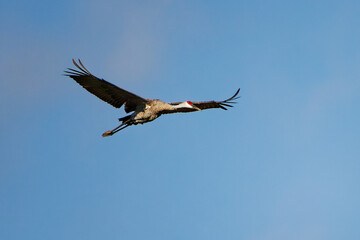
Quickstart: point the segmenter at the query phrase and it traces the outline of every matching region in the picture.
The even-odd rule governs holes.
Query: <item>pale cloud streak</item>
[[[105,71],[111,73],[111,76],[124,82],[131,82],[136,83],[148,80],[149,76],[156,75],[160,70],[163,60],[162,55],[165,49],[166,45],[164,38],[165,30],[164,28],[165,24],[164,17],[169,1],[151,1],[140,4],[135,2],[117,2],[113,4],[106,4],[95,2],[89,5],[89,10],[92,16],[88,20],[95,19],[99,25],[99,18],[95,16],[101,13],[111,13],[106,15],[102,15],[101,23],[106,27],[111,22],[112,28],[105,31],[111,31],[112,43],[112,49],[104,60],[106,63]]]

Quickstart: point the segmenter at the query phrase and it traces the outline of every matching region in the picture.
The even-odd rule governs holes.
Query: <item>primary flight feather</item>
[[[193,102],[189,101],[181,102],[166,103],[158,99],[145,99],[130,92],[116,86],[102,79],[96,77],[87,70],[79,59],[77,63],[74,59],[73,62],[77,69],[68,68],[65,75],[70,77],[73,79],[85,89],[99,98],[117,108],[124,106],[125,113],[133,112],[134,113],[118,119],[122,122],[118,127],[110,131],[107,131],[102,135],[103,137],[110,136],[123,129],[129,126],[146,123],[154,120],[164,114],[177,113],[181,112],[183,113],[203,110],[213,108],[220,108],[226,110],[228,109],[225,107],[232,107],[233,101],[239,98],[237,96],[240,90],[240,87],[232,97],[223,101],[215,101]]]

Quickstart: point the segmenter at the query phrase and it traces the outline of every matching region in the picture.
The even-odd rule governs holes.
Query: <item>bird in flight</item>
[[[89,92],[116,108],[121,108],[124,104],[124,109],[126,113],[134,112],[133,113],[119,119],[122,123],[117,127],[112,130],[104,132],[101,136],[105,137],[110,136],[127,127],[132,125],[143,124],[154,120],[164,114],[193,112],[213,108],[220,108],[227,111],[227,107],[234,107],[230,104],[235,104],[234,100],[238,99],[239,88],[233,96],[223,101],[214,101],[194,102],[190,101],[166,103],[158,99],[146,99],[116,86],[109,82],[94,76],[87,70],[78,58],[78,64],[73,58],[73,62],[77,69],[68,68],[65,72],[65,76],[69,76]]]

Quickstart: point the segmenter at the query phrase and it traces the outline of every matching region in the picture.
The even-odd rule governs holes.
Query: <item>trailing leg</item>
[[[126,121],[125,121],[117,127],[112,130],[107,131],[102,134],[103,137],[111,136],[117,132],[123,129],[124,129],[129,126],[133,124],[130,123],[130,119]]]

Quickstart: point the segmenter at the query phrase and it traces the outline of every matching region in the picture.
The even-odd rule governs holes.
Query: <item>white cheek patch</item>
[[[184,102],[178,105],[180,107],[191,108],[192,106],[186,102]]]
[[[175,107],[178,108],[193,108],[193,106],[186,102],[183,102],[179,104]]]

